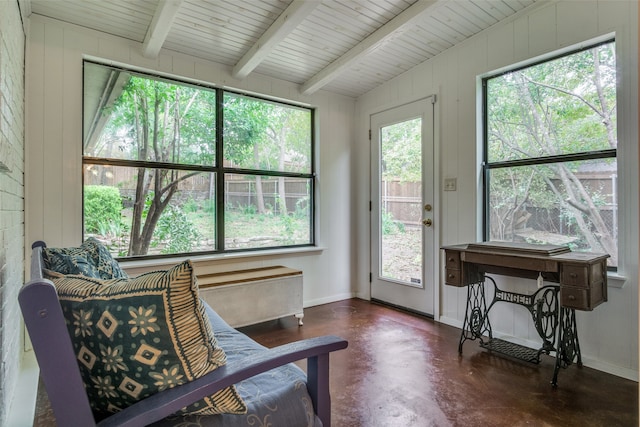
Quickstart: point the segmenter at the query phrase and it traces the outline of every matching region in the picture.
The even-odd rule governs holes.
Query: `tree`
[[[422,120],[418,118],[386,126],[382,130],[381,144],[382,160],[383,158],[382,173],[383,179],[388,180],[396,179],[402,182],[421,182],[422,173],[421,169],[422,165],[421,157],[422,153],[422,149],[421,130]]]
[[[257,170],[288,172],[310,172],[310,145],[311,123],[309,111],[233,94],[225,94],[224,111],[224,147],[225,159],[242,168]],[[287,214],[285,186],[285,177],[278,177],[278,207],[282,216]],[[266,209],[262,187],[262,179],[260,175],[255,175],[258,213],[265,213]]]
[[[112,118],[106,138],[113,140],[113,134],[124,132],[126,136],[120,139],[120,156],[128,160],[158,163],[209,165],[213,164],[215,149],[215,92],[136,76],[131,76],[122,93],[110,111]],[[200,173],[159,167],[148,167],[140,165],[135,180],[135,196],[128,255],[145,255],[148,251],[158,222],[176,193],[180,183]]]
[[[610,43],[491,79],[488,90],[489,162],[529,158],[536,158],[609,149],[617,146],[615,130],[616,111],[616,81],[614,44]],[[525,206],[550,209],[557,207],[566,217],[570,217],[577,227],[585,249],[610,253],[615,264],[617,249],[614,233],[607,225],[600,208],[603,196],[597,189],[587,188],[578,175],[581,162],[557,162],[538,166],[497,169],[492,171],[491,179],[492,237],[504,240],[514,235],[518,222],[526,215]]]

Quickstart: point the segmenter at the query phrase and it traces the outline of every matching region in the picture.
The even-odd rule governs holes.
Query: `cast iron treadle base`
[[[538,364],[540,361],[538,351],[528,347],[496,338],[492,338],[485,342],[481,342],[480,346],[488,350],[503,354],[504,355],[531,363]]]

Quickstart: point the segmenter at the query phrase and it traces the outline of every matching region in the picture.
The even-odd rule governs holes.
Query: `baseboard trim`
[[[304,308],[307,308],[315,306],[322,305],[339,301],[351,299],[356,297],[355,293],[351,292],[352,293],[346,293],[338,294],[327,297],[315,299],[305,300],[303,304]]]

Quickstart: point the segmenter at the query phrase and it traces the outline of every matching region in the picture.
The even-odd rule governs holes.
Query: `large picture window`
[[[86,61],[84,65],[83,209],[84,237],[94,236],[103,241],[118,257],[137,257],[207,253],[314,245],[313,110],[209,87],[205,87],[143,74]]]
[[[616,70],[615,41],[608,41],[546,61],[483,79],[484,123],[484,239],[490,241],[508,241],[568,245],[575,251],[610,253],[609,266],[616,267],[618,258],[617,231],[617,193]]]

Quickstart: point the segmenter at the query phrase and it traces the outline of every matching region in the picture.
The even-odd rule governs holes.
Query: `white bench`
[[[235,328],[281,318],[290,315],[296,316],[299,325],[303,325],[303,294],[302,271],[282,266],[273,266],[260,268],[217,273],[201,274],[197,275],[200,292],[200,296],[231,326]]]

